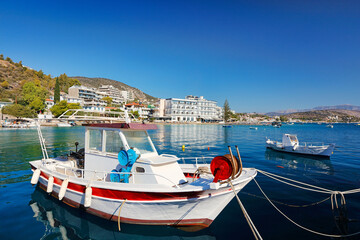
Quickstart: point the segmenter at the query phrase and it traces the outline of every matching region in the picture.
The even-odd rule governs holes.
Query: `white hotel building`
[[[222,121],[222,112],[217,105],[216,101],[207,100],[202,96],[198,97],[190,95],[185,98],[186,99],[170,98],[165,100],[164,111],[164,115],[171,118],[171,122],[195,122]]]

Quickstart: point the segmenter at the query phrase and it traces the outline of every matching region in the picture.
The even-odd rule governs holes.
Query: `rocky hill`
[[[134,93],[134,97],[142,101],[145,100],[151,101],[156,100],[156,98],[149,95],[134,87],[132,87],[128,85],[118,81],[104,78],[91,78],[79,76],[74,76],[70,78],[73,78],[78,79],[82,85],[90,87],[98,88],[102,85],[112,85],[120,90],[131,91]]]
[[[316,110],[304,112],[300,112],[288,114],[285,115],[286,117],[294,119],[318,121],[348,122],[359,122],[360,120],[360,111],[348,110],[339,109],[339,110],[335,109],[337,110]]]
[[[20,97],[21,95],[22,86],[27,82],[34,82],[38,86],[43,88],[47,95],[52,94],[55,86],[55,77],[46,74],[41,70],[38,71],[22,65],[22,62],[17,63],[12,61],[9,57],[6,58],[0,53],[0,101],[14,101]],[[151,101],[155,100],[156,98],[149,95],[136,88],[132,87],[121,82],[109,79],[101,78],[74,77],[70,78],[66,76],[66,73],[59,76],[61,91],[67,92],[68,88],[76,82],[75,79],[78,79],[81,84],[87,86],[97,88],[102,85],[112,85],[120,90],[133,91],[134,97],[142,101],[146,100]]]
[[[32,69],[28,67],[22,65],[21,60],[18,64],[14,62],[9,58],[4,59],[2,55],[0,55],[0,101],[13,100],[20,96],[22,86],[27,82],[33,82],[37,85],[42,87],[47,90],[51,90],[55,84],[55,79],[49,75],[45,75],[42,70],[38,71]]]

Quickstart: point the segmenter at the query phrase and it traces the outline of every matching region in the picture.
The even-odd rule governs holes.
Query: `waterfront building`
[[[50,98],[45,100],[45,104],[47,109],[49,109],[54,106],[54,101],[55,100],[51,99],[51,96]]]
[[[103,95],[104,97],[108,97],[112,98],[113,105],[114,104],[119,105],[123,103],[125,103],[126,100],[121,93],[125,91],[121,91],[117,88],[111,85],[101,85],[103,86],[99,87],[98,92],[99,95]],[[127,92],[126,90],[125,92]]]
[[[97,112],[105,112],[105,108],[107,104],[106,102],[102,100],[88,99],[84,99],[84,103],[83,108],[84,109]]]
[[[210,122],[221,121],[222,116],[221,115],[222,111],[220,111],[216,101],[207,100],[202,96],[199,97],[190,95],[184,99],[174,98],[169,98],[165,100],[165,104],[164,109],[165,116],[171,117],[171,121],[176,122]]]
[[[66,99],[68,103],[72,103],[79,104],[81,106],[85,105],[84,104],[84,99],[80,98],[77,98],[68,96]]]
[[[107,105],[105,101],[101,100],[107,94],[97,91],[97,89],[95,88],[91,88],[83,86],[78,86],[76,85],[69,88],[69,92],[68,99],[74,102],[79,103],[83,108],[88,110],[100,112],[104,112],[105,110],[106,105]]]
[[[153,112],[153,108],[144,105],[139,103],[133,102],[125,105],[126,109],[131,112],[133,112],[137,111],[139,113],[139,117],[144,119],[149,118],[149,117],[152,113]]]
[[[121,95],[121,96],[124,100],[125,102],[129,101],[133,101],[134,99],[134,95],[132,91],[120,91]]]

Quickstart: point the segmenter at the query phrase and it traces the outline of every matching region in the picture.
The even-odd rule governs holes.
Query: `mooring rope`
[[[237,194],[233,185],[231,181],[229,181],[229,183],[239,204],[240,207],[251,230],[256,240],[260,239],[261,240],[262,240],[262,238],[256,227],[252,221],[246,210]]]
[[[257,171],[268,177],[288,185],[306,190],[322,193],[331,194],[329,195],[338,194],[342,195],[349,194],[358,193],[360,192],[360,188],[343,191],[337,191],[331,190],[313,185],[305,183],[291,179],[261,170],[257,169]],[[285,180],[293,182],[299,184],[299,185],[294,184],[284,181]],[[302,185],[306,186],[308,187],[304,187],[300,185]],[[280,180],[283,179],[285,179],[284,180]]]
[[[259,172],[268,177],[283,183],[289,185],[306,190],[322,193],[330,194],[334,191],[324,188],[320,187],[294,180],[284,177],[271,173],[260,170],[256,170]],[[299,184],[299,185],[298,185],[284,181],[285,180],[286,180],[292,182]],[[308,187],[304,187],[300,185],[303,185]],[[284,180],[280,180],[283,179],[285,179]]]
[[[254,180],[259,189],[262,193],[264,196],[275,209],[288,220],[295,225],[300,228],[309,232],[319,235],[327,237],[341,238],[354,236],[360,234],[360,231],[351,234],[343,235],[336,235],[323,233],[312,230],[301,225],[297,223],[286,215],[278,208],[276,206],[268,197],[264,192],[256,180],[255,178]],[[332,197],[334,194],[335,202],[337,204],[336,198],[336,194],[340,193],[338,192],[331,195]],[[344,200],[345,202],[345,197],[344,199],[343,194],[342,192],[342,201]]]
[[[271,201],[276,203],[279,204],[290,207],[297,208],[303,208],[317,205],[322,203],[325,202],[331,198],[331,195],[330,197],[326,197],[326,198],[321,200],[317,202],[311,203],[310,204],[298,205],[290,204],[286,203],[271,199]],[[240,194],[246,194],[246,195],[266,200],[266,198],[258,195],[249,193],[242,191],[241,190]]]
[[[122,202],[119,208],[118,217],[118,230],[121,231],[120,222],[120,215],[121,209],[125,203],[127,199],[124,199],[124,202]]]

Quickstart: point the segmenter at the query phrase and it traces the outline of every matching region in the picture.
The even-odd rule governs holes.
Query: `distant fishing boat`
[[[276,128],[280,128],[282,125],[282,123],[280,122],[272,122],[272,126]]]
[[[325,127],[329,128],[333,128],[334,126],[330,124]]]
[[[257,130],[259,129],[256,127],[251,127],[248,129]]]
[[[315,145],[315,143],[305,143],[304,145],[300,145],[298,139],[296,135],[288,134],[284,134],[282,138],[282,142],[272,141],[274,140],[267,139],[266,143],[266,147],[274,150],[283,152],[307,155],[319,156],[328,157],[332,154],[335,147],[335,144],[324,145],[324,144],[319,145]]]
[[[158,128],[152,124],[131,123],[127,121],[125,123],[103,124],[92,124],[86,125],[85,134],[85,148],[78,151],[72,152],[68,158],[48,158],[45,143],[39,126],[38,132],[44,159],[30,162],[33,173],[31,183],[40,185],[43,190],[71,206],[83,209],[89,213],[109,220],[128,223],[148,225],[167,225],[200,229],[208,227],[234,197],[234,190],[236,194],[256,176],[257,172],[254,168],[242,168],[239,151],[236,147],[239,158],[234,157],[229,146],[229,154],[213,158],[210,164],[198,164],[198,158],[191,158],[192,163],[177,162],[181,160],[175,155],[163,154],[159,155],[147,131]]]

